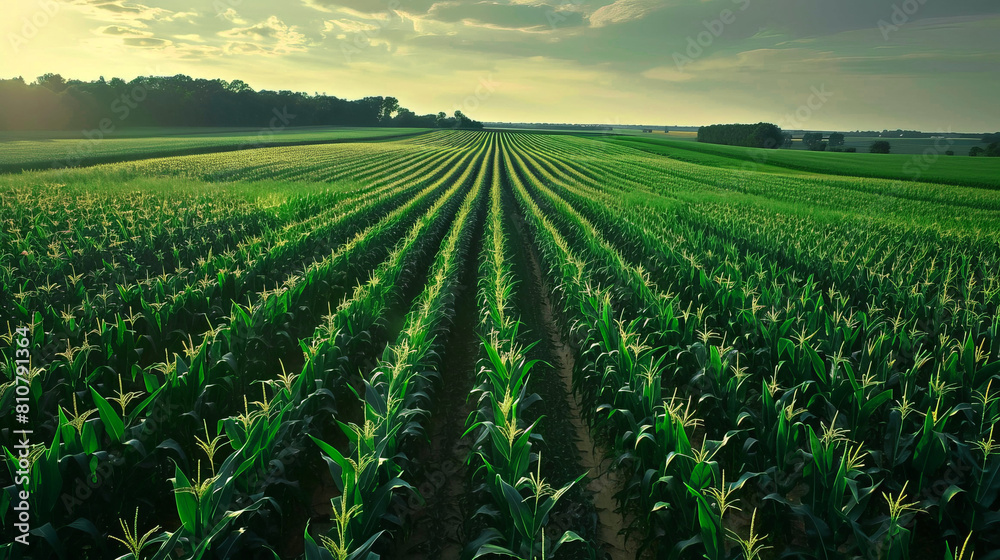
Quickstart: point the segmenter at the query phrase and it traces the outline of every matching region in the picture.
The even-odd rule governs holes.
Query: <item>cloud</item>
[[[240,25],[245,25],[249,23],[249,22],[241,17],[234,8],[230,7],[223,12],[221,12],[217,15],[235,24]]]
[[[427,18],[450,23],[461,22],[472,25],[478,25],[500,29],[525,30],[549,30],[556,26],[566,27],[583,25],[583,16],[579,12],[565,10],[546,4],[508,4],[491,1],[480,1],[473,3],[447,2],[436,3],[427,14]]]
[[[200,17],[198,13],[193,11],[186,12],[175,12],[165,17],[159,19],[159,21],[164,21],[169,22],[181,20],[185,20],[188,24],[189,23],[193,24],[196,17]]]
[[[150,6],[125,0],[70,0],[69,5],[82,13],[87,17],[94,20],[120,24],[125,26],[136,27],[148,27],[148,22],[165,22],[184,21],[193,25],[195,19],[199,14],[193,11],[186,11],[176,12],[162,8]]]
[[[347,10],[351,10],[356,14],[364,14],[370,17],[376,14],[381,14],[401,12],[413,15],[424,15],[436,3],[441,0],[385,0],[381,1],[365,0],[302,0],[303,5],[314,10],[330,13]]]
[[[146,37],[151,36],[152,32],[116,25],[110,25],[104,27],[98,28],[97,33],[105,35],[119,36]]]
[[[305,51],[306,37],[296,27],[287,25],[274,15],[266,20],[256,24],[244,27],[238,27],[219,32],[219,36],[232,40],[226,47],[226,51],[235,54],[285,54]]]
[[[355,33],[372,32],[381,29],[380,25],[344,18],[346,19],[328,20],[324,22],[324,33]]]
[[[161,48],[169,46],[173,43],[168,40],[149,37],[143,38],[126,38],[122,41],[128,46],[146,48]]]
[[[658,10],[666,7],[666,3],[659,0],[617,0],[613,3],[599,8],[590,15],[589,20],[592,27],[603,27],[609,25],[628,22],[641,19]]]
[[[237,55],[264,55],[271,54],[269,51],[253,43],[241,42],[230,42],[224,47],[224,51],[226,54]]]

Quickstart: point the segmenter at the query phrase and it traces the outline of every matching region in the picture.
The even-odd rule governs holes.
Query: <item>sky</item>
[[[417,114],[459,110],[480,121],[676,125],[768,121],[787,129],[844,130],[911,129],[962,132],[1000,131],[1000,2],[993,0],[427,0],[4,0],[0,37],[0,77],[22,76],[28,81],[50,72],[77,79],[185,74],[197,78],[241,79],[256,89],[286,89],[353,99],[371,95],[393,96]]]

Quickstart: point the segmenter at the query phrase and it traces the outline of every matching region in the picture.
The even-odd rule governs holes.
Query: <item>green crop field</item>
[[[915,182],[903,180],[908,157],[773,151],[751,171],[752,150],[665,140],[514,132],[438,131],[389,139],[401,130],[336,130],[278,133],[273,142],[341,141],[217,151],[247,142],[244,132],[107,139],[97,145],[86,167],[0,174],[0,409],[4,415],[0,558],[284,558],[373,560],[377,558],[754,559],[970,559],[1000,558],[1000,445],[993,429],[1000,416],[1000,196],[997,161],[941,158]],[[77,140],[24,137],[0,142],[0,165],[27,167],[58,157]],[[30,511],[30,547],[12,542],[19,511]]]
[[[968,148],[953,147],[925,153],[928,148],[933,149],[933,141],[913,140],[907,153],[878,154],[865,153],[870,142],[858,148],[858,153],[815,152],[804,150],[771,150],[720,145],[694,142],[690,139],[674,139],[669,135],[648,135],[635,137],[610,135],[599,137],[604,141],[661,155],[681,161],[717,167],[758,171],[772,171],[784,173],[799,171],[814,173],[876,178],[905,181],[924,181],[966,186],[1000,189],[1000,162],[996,158],[968,157]],[[906,145],[906,140],[891,140],[892,146]],[[945,156],[945,149],[953,149],[959,155]],[[855,145],[849,141],[845,145]]]
[[[260,146],[320,143],[366,139],[391,138],[422,133],[427,129],[386,128],[314,127],[282,129],[211,129],[207,131],[190,128],[164,134],[171,129],[156,129],[124,130],[106,135],[99,131],[89,131],[72,135],[61,133],[37,132],[0,132],[0,171],[16,171],[27,169],[69,168],[78,166],[157,156],[177,155],[215,150],[221,151]]]

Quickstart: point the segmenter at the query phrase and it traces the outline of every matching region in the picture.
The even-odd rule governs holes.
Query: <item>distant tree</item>
[[[415,116],[412,112],[397,121],[394,116],[399,112],[398,100],[392,97],[369,97],[352,101],[322,94],[311,95],[292,91],[255,91],[243,80],[196,79],[186,75],[164,76],[140,76],[128,82],[119,78],[101,79],[89,82],[64,79],[60,74],[45,74],[29,85],[21,79],[0,81],[0,130],[91,130],[105,119],[112,119],[116,127],[161,126],[230,126],[239,127],[290,126],[353,126],[366,127],[392,124],[396,126],[433,127],[440,125],[436,115]],[[442,126],[455,127],[458,122],[441,112]],[[465,125],[473,126],[471,118]]]
[[[780,148],[784,140],[781,129],[772,123],[758,123],[756,124],[728,124],[704,126],[699,128],[697,138],[698,142],[737,146],[775,149]]]
[[[993,142],[986,149],[984,154],[988,157],[1000,157],[1000,142]]]
[[[59,74],[47,73],[37,78],[37,84],[50,90],[55,93],[61,93],[67,88],[67,84],[64,78]]]
[[[391,121],[391,126],[402,127],[411,127],[432,128],[436,126],[437,116],[432,114],[419,116],[412,111],[401,106],[398,111]]]
[[[956,153],[952,150],[946,150],[945,155],[950,156],[954,156],[955,154]]]
[[[484,124],[473,120],[464,115],[460,110],[456,110],[454,114],[454,119],[458,128],[469,129],[482,129]]]
[[[451,128],[451,124],[449,122],[451,119],[448,118],[446,113],[442,111],[437,114],[435,124],[436,128]]]
[[[819,150],[818,146],[823,140],[823,134],[818,132],[812,132],[808,133],[805,133],[802,140],[807,149],[817,151]]]
[[[835,132],[830,134],[829,139],[829,145],[833,147],[838,147],[844,145],[845,137],[843,133]]]
[[[412,111],[404,107],[400,107],[393,119],[393,126],[402,126],[402,123],[407,122],[412,122],[418,118],[416,114]]]
[[[229,83],[226,89],[231,92],[236,93],[248,92],[253,93],[254,90],[245,82],[241,80],[237,79]]]
[[[984,154],[986,150],[983,148],[979,146],[975,146],[971,148],[969,152],[969,156],[976,157],[980,156]]]
[[[848,148],[844,148],[844,152],[851,153],[855,153],[857,152],[857,148],[855,147],[846,147]]]
[[[388,122],[399,109],[399,103],[397,99],[393,97],[387,97],[382,100],[381,109],[380,122]]]
[[[881,154],[889,154],[891,150],[891,146],[888,141],[881,140],[872,143],[870,147],[870,153]]]

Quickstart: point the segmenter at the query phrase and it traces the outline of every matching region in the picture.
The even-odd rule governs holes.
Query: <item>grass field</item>
[[[160,157],[164,139],[119,138],[103,152],[122,161],[86,167],[0,175],[0,315],[4,324],[0,410],[11,420],[0,433],[9,473],[0,496],[0,518],[27,506],[36,535],[27,551],[36,558],[527,558],[603,559],[952,558],[997,559],[1000,548],[1000,455],[992,427],[1000,418],[1000,191],[953,184],[994,184],[979,160],[943,160],[918,183],[884,179],[904,157],[774,152],[754,171],[741,170],[751,151],[668,141],[509,132],[437,131],[398,139],[286,146]],[[207,150],[228,134],[178,137]],[[32,162],[38,143],[7,159]],[[15,550],[6,538],[0,559]]]
[[[947,156],[942,153],[938,156],[918,154],[879,154],[855,153],[814,152],[803,150],[769,150],[700,143],[688,140],[672,140],[669,135],[652,136],[648,134],[642,137],[618,136],[599,137],[603,141],[669,157],[680,161],[721,168],[773,171],[778,168],[824,174],[855,176],[907,181],[919,181],[978,187],[1000,188],[1000,158],[972,158],[965,155]]]
[[[301,128],[259,129],[161,129],[123,129],[108,135],[93,131],[85,133],[47,132],[0,132],[0,171],[13,171],[72,167],[147,157],[230,150],[259,146],[304,144],[365,139],[389,138],[422,133],[426,129],[390,128],[305,127]]]
[[[859,153],[867,153],[872,143],[881,140],[890,141],[892,154],[923,155],[926,150],[931,150],[944,156],[944,152],[950,150],[955,153],[955,157],[968,156],[970,149],[976,146],[984,148],[988,145],[981,141],[981,137],[967,138],[891,138],[869,137],[858,137],[846,136],[844,147],[855,147]],[[800,147],[805,150],[805,145]]]
[[[984,148],[988,145],[983,143],[981,137],[961,138],[893,138],[850,136],[846,136],[844,146],[857,148],[857,153],[868,153],[871,144],[877,141],[885,140],[890,142],[893,154],[923,155],[927,149],[933,150],[943,156],[947,150],[953,150],[957,156],[967,156],[971,148],[977,146]],[[697,141],[697,131],[671,131],[667,134],[663,134],[661,130],[654,129],[653,138],[664,137],[670,140],[680,140]],[[791,149],[807,150],[806,146],[802,143],[800,135],[795,138]],[[615,133],[634,135],[649,136],[649,134],[642,134],[638,131],[622,129],[615,129]]]

